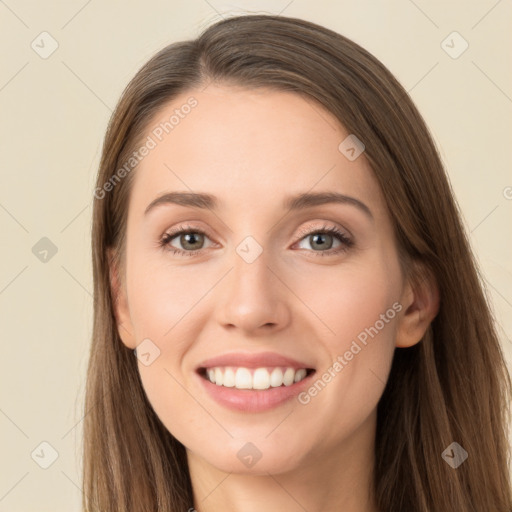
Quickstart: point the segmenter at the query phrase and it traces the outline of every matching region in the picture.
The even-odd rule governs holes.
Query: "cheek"
[[[132,255],[130,279],[128,283],[130,314],[137,342],[149,339],[158,347],[157,356],[147,366],[139,361],[138,366],[141,381],[147,397],[154,411],[163,422],[168,430],[180,439],[187,439],[188,430],[193,428],[196,437],[204,427],[205,417],[188,390],[190,376],[183,373],[183,361],[197,337],[193,327],[201,310],[200,299],[208,290],[204,282],[193,275],[184,267],[172,269],[163,259]]]
[[[317,373],[318,380],[303,394],[301,403],[312,410],[322,410],[330,419],[329,423],[348,430],[362,421],[375,407],[385,387],[393,357],[397,317],[401,308],[399,303],[401,279],[398,263],[394,264],[392,259],[375,258],[370,261],[330,268],[329,272],[312,274],[307,279],[302,278],[296,294],[306,298],[305,302],[318,319],[314,318],[314,324],[318,326],[316,334],[321,346],[318,351],[323,351],[322,366]],[[333,438],[339,435],[339,431],[332,431]],[[331,403],[336,403],[337,407],[333,408]]]
[[[159,344],[172,335],[172,331],[182,322],[187,320],[187,316],[193,309],[207,290],[206,286],[197,274],[191,271],[192,267],[173,268],[165,263],[165,258],[161,256],[151,256],[134,254],[128,268],[128,290],[130,315],[138,341],[147,337],[154,339]]]
[[[324,341],[331,354],[338,353],[362,332],[371,327],[390,309],[400,296],[400,271],[397,263],[383,263],[383,258],[368,258],[367,261],[348,262],[344,265],[319,268],[314,272],[301,272],[293,286],[294,291],[310,309],[307,314],[318,327],[319,339]],[[378,329],[386,332],[386,338],[394,328],[395,311],[391,311],[386,320],[385,329]],[[382,326],[380,321],[378,327]]]

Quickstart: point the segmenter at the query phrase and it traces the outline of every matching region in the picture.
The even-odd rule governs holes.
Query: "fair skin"
[[[142,383],[154,410],[169,431],[186,447],[196,511],[241,511],[376,512],[376,506],[368,497],[373,466],[376,408],[389,373],[395,347],[407,347],[418,343],[438,309],[438,291],[428,279],[414,289],[400,268],[393,228],[382,193],[364,155],[350,162],[337,148],[348,134],[333,116],[314,103],[293,93],[212,85],[203,90],[186,91],[159,111],[146,133],[194,96],[199,104],[144,158],[135,171],[127,218],[126,261],[122,273],[112,268],[112,285],[117,295],[116,312],[119,333],[124,344],[132,350],[148,337],[161,353],[150,365],[138,364]],[[202,360],[234,351],[251,353],[270,351],[305,361],[321,376],[366,328],[372,326],[397,302],[402,308],[327,385],[306,404],[293,399],[264,412],[236,412],[216,402],[205,391],[194,370]],[[322,191],[337,192],[365,203],[372,215],[351,204],[329,203],[290,212],[282,204],[289,195]],[[147,205],[164,193],[175,191],[209,193],[218,199],[216,210],[162,203],[144,214]],[[157,245],[160,238],[182,223],[207,233],[187,249],[179,235],[167,244],[176,249],[200,251],[192,256],[175,254]],[[303,233],[321,233],[324,226],[337,228],[354,243],[336,254],[343,242],[325,232],[323,248],[317,248],[314,237]],[[237,253],[237,246],[250,235],[263,250],[250,264]],[[262,455],[252,467],[246,467],[236,455],[250,441]]]

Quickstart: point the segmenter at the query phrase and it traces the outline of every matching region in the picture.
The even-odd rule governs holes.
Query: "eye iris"
[[[310,245],[314,248],[315,248],[315,244],[318,243],[318,238],[322,238],[322,239],[326,237],[330,238],[331,243],[329,243],[327,248],[325,242],[320,242],[320,249],[330,249],[332,246],[333,236],[329,234],[325,234],[317,233],[309,236],[315,241]]]
[[[201,240],[202,235],[198,233],[188,233],[180,236],[180,242],[183,248],[196,250],[199,247],[195,246],[189,247],[189,245],[193,245],[195,241],[197,244],[197,236],[198,238],[199,236]],[[201,248],[203,244],[200,245],[199,249]],[[204,244],[204,239],[203,242]]]

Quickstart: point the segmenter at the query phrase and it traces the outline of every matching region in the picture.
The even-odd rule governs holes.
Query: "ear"
[[[402,295],[401,302],[404,312],[398,321],[398,323],[395,346],[399,347],[410,347],[420,342],[431,323],[437,314],[439,310],[440,297],[437,283],[432,273],[423,268],[416,275],[421,277],[418,279],[408,279]]]
[[[136,344],[133,326],[131,321],[127,298],[126,289],[120,275],[120,270],[117,265],[113,250],[108,248],[107,253],[109,265],[109,276],[117,329],[120,337],[124,345],[131,349],[136,349]]]

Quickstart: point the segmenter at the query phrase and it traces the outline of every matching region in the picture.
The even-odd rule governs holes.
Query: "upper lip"
[[[290,367],[297,370],[302,368],[309,369],[314,369],[311,365],[277,353],[271,352],[262,352],[258,353],[228,353],[205,360],[198,365],[198,369],[217,367],[227,367],[225,366],[252,368],[269,367]]]

